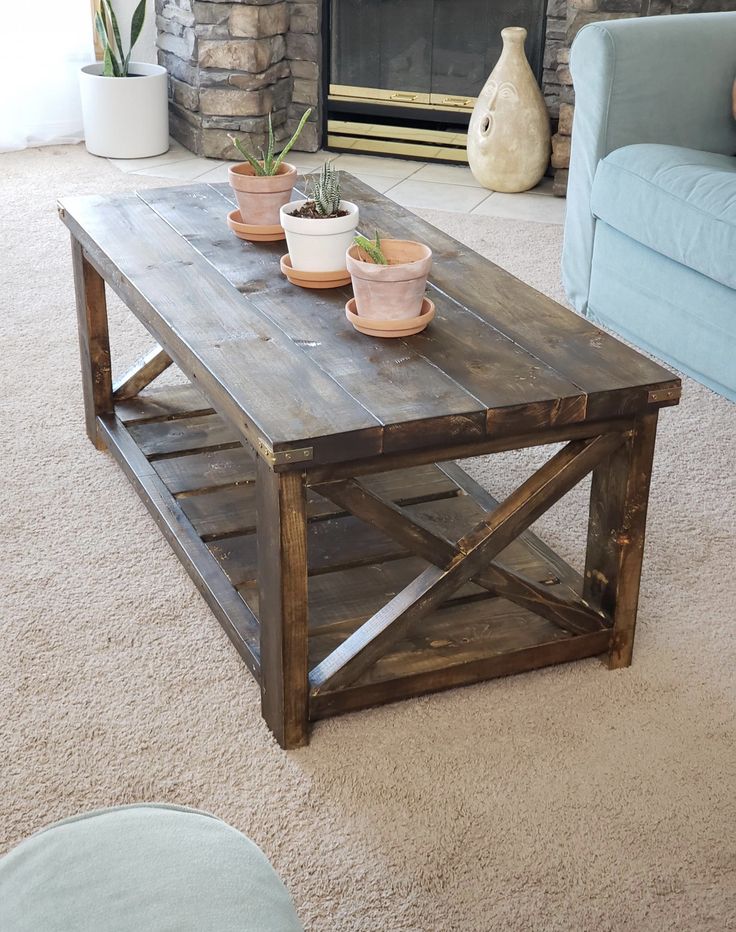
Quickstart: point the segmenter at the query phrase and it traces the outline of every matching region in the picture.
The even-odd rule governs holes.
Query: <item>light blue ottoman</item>
[[[160,805],[135,805],[95,811],[55,823],[28,838],[0,860],[0,931],[5,932],[256,932],[303,932],[287,891],[261,850],[238,831],[209,814],[179,807]]]

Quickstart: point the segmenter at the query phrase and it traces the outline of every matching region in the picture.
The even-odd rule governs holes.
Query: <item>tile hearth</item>
[[[314,153],[293,152],[289,159],[303,174],[318,168],[327,158],[334,159],[336,167],[349,171],[380,192],[409,208],[437,209],[561,225],[564,221],[565,200],[552,196],[552,180],[546,177],[533,191],[513,195],[490,192],[478,184],[466,166],[437,164],[346,153],[340,154],[322,151]],[[173,179],[186,183],[195,181],[199,183],[227,181],[229,162],[199,157],[173,140],[169,151],[158,157],[136,160],[108,160],[126,173]]]

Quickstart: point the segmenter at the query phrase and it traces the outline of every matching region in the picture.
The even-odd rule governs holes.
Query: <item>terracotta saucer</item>
[[[424,330],[435,315],[435,304],[425,296],[423,300],[421,312],[419,316],[413,318],[398,320],[391,320],[371,319],[359,316],[356,312],[355,298],[351,298],[346,304],[346,316],[355,329],[365,334],[381,338],[404,337],[416,334]]]
[[[227,223],[229,227],[235,234],[238,238],[253,242],[268,242],[277,241],[285,239],[285,234],[280,224],[272,225],[256,225],[243,223],[241,217],[240,211],[236,209],[227,214]]]
[[[351,279],[350,273],[345,269],[332,272],[313,272],[296,270],[292,268],[289,253],[281,257],[280,264],[281,270],[291,283],[301,287],[315,289],[327,289],[345,286],[350,283]]]

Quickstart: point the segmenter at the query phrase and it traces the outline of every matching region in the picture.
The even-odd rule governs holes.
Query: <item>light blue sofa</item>
[[[730,399],[736,401],[736,125],[731,112],[731,91],[736,71],[736,12],[629,19],[588,25],[576,37],[570,58],[576,97],[563,260],[563,279],[570,301],[578,311],[677,367]]]

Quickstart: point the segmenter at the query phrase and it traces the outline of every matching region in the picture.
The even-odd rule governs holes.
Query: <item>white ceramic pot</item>
[[[82,67],[80,75],[80,86],[86,149],[92,154],[105,157],[130,159],[154,156],[164,153],[169,147],[168,112],[168,83],[166,69],[159,65],[131,61],[128,78],[102,76],[103,62],[98,62]]]
[[[280,221],[285,233],[292,268],[299,271],[318,272],[330,272],[346,270],[346,253],[353,240],[359,221],[359,210],[355,204],[345,201],[340,201],[340,209],[349,211],[346,216],[327,219],[311,219],[295,217],[291,214],[305,204],[307,200],[291,201],[280,209]]]

